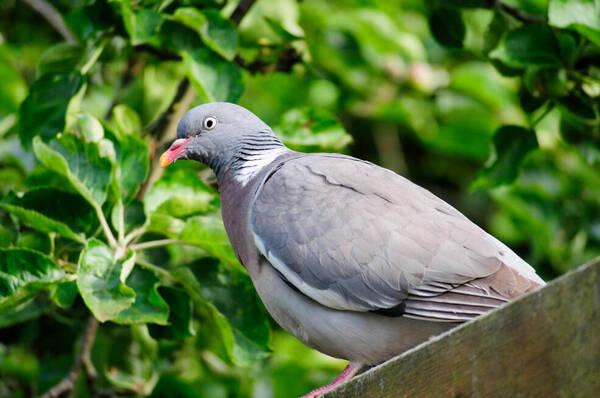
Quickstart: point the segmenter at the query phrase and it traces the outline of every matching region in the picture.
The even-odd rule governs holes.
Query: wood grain
[[[326,394],[326,398],[355,397],[586,397],[600,397],[600,259],[581,267],[553,281],[542,289],[456,328],[358,376],[350,382]]]

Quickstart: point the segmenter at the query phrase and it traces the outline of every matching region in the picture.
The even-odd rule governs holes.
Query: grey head
[[[206,164],[213,169],[219,179],[229,170],[243,174],[252,171],[253,166],[258,166],[259,160],[268,158],[287,150],[280,140],[275,136],[270,127],[250,111],[238,105],[224,102],[215,102],[201,105],[189,110],[179,122],[177,130],[177,139],[161,157],[160,164],[163,168],[177,159],[189,159],[198,161]]]

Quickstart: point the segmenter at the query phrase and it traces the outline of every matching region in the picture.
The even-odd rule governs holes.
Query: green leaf
[[[49,74],[42,75],[31,85],[29,94],[20,107],[19,116],[19,136],[23,145],[28,147],[35,136],[40,135],[46,139],[52,138],[62,131],[65,125],[65,117],[70,100],[82,87],[84,80],[81,74],[74,72],[69,73]]]
[[[39,66],[40,74],[55,73],[66,73],[75,70],[84,75],[88,72],[98,59],[106,45],[107,41],[103,40],[98,43],[91,40],[86,42],[85,47],[78,44],[64,43],[60,43],[48,48],[42,55]]]
[[[112,112],[113,118],[116,126],[121,135],[128,134],[139,135],[142,130],[142,125],[141,120],[137,112],[128,106],[124,104],[120,104],[115,106]]]
[[[83,137],[84,140],[91,143],[100,143],[104,135],[104,129],[102,125],[98,119],[89,114],[85,113],[77,114],[74,130]]]
[[[526,129],[522,127],[507,125],[500,128],[494,136],[493,140],[495,152],[495,157],[492,163],[488,166],[480,171],[477,177],[470,188],[474,189],[487,189],[510,183],[517,177],[522,161],[528,153],[538,147],[537,139],[534,131]]]
[[[84,198],[75,193],[52,187],[39,187],[27,191],[15,204],[27,209],[33,210],[42,214],[49,218],[59,221],[65,224],[73,231],[79,233],[90,234],[97,228],[98,224],[94,210]]]
[[[195,246],[199,247],[211,255],[218,258],[226,263],[237,266],[239,263],[230,243],[221,218],[216,214],[192,217],[187,220],[184,228],[179,237],[180,240]]]
[[[0,64],[0,77],[2,80],[0,87],[0,135],[9,130],[16,120],[12,114],[17,113],[20,105],[27,95],[27,84],[16,67],[7,62],[2,61]],[[0,54],[0,60],[2,60],[1,53]]]
[[[64,237],[81,243],[85,243],[85,238],[82,234],[78,234],[74,232],[65,224],[47,217],[44,215],[35,211],[20,206],[7,203],[0,203],[0,208],[5,210],[19,218],[23,224],[46,233],[52,232]]]
[[[105,131],[107,139],[112,142],[115,150],[116,164],[117,167],[116,172],[117,179],[122,196],[127,200],[131,199],[136,194],[140,184],[144,181],[148,173],[149,167],[149,149],[145,142],[136,136],[131,134],[123,134],[118,136],[111,130],[107,128]]]
[[[518,68],[529,66],[558,66],[562,63],[559,54],[559,46],[553,32],[548,26],[536,24],[527,24],[510,31],[501,42],[489,55],[493,60],[499,61],[509,67]]]
[[[0,329],[24,322],[34,319],[47,312],[51,307],[50,301],[46,299],[39,300],[37,297],[33,297],[17,305],[9,311],[0,311]]]
[[[202,38],[205,44],[211,49],[222,56],[227,60],[232,61],[236,54],[237,50],[237,34],[235,26],[229,19],[223,17],[218,10],[212,9],[208,9],[203,11],[208,21],[208,23],[203,26],[202,33]]]
[[[352,138],[339,123],[335,118],[325,111],[310,108],[291,109],[283,115],[279,125],[274,129],[278,135],[286,145],[295,150],[310,152],[321,151],[337,152],[342,150],[353,141]]]
[[[44,290],[56,283],[63,281],[66,277],[63,271],[49,258],[38,252],[26,249],[18,248],[13,248],[9,249],[0,249],[0,313],[6,311],[42,290]]]
[[[121,10],[124,24],[133,45],[137,45],[147,43],[154,44],[158,44],[157,33],[163,21],[161,14],[151,9],[143,8],[137,11],[132,10],[131,5],[131,0],[123,0],[121,3]]]
[[[51,246],[51,242],[48,234],[43,233],[33,230],[27,230],[20,233],[17,239],[16,246],[18,247],[30,249],[44,254],[50,254]]]
[[[443,3],[443,4],[457,7],[472,8],[490,8],[490,0],[435,0],[439,3]]]
[[[569,89],[567,72],[564,68],[528,67],[524,75],[523,80],[525,86],[534,97],[550,99],[555,98],[562,97],[568,94]]]
[[[452,47],[459,48],[463,46],[463,42],[466,33],[466,29],[460,10],[453,8],[436,8],[429,17],[429,26],[433,36],[438,42],[447,47]]]
[[[175,238],[178,237],[185,226],[185,222],[177,218],[169,216],[164,214],[158,213],[152,213],[150,216],[149,222],[146,228],[146,231],[159,233],[171,238]]]
[[[99,206],[103,204],[106,198],[108,186],[111,180],[112,164],[109,159],[101,155],[98,143],[88,143],[72,134],[62,134],[60,138],[52,141],[50,145],[45,144],[39,137],[34,138],[33,148],[36,156],[44,166],[66,177],[74,188],[92,205]]]
[[[73,304],[78,294],[77,285],[75,281],[68,281],[56,285],[52,288],[51,292],[50,297],[55,304],[61,308],[70,308]]]
[[[83,49],[80,45],[64,42],[55,45],[45,50],[41,57],[38,68],[41,75],[52,73],[63,73],[72,71],[74,64],[75,66],[81,57]]]
[[[193,336],[195,333],[193,321],[193,304],[189,295],[184,290],[170,287],[159,287],[159,293],[166,301],[170,309],[167,326],[148,325],[150,335],[155,339],[178,340]]]
[[[549,24],[556,27],[570,29],[578,32],[597,45],[600,45],[600,1],[596,0],[550,0],[548,14],[549,20]]]
[[[240,271],[231,270],[220,266],[218,262],[209,260],[194,263],[191,268],[179,268],[171,272],[175,279],[179,281],[190,295],[198,308],[205,308],[209,310],[219,330],[228,355],[234,364],[240,366],[246,366],[268,355],[268,345],[270,337],[270,332],[266,314],[248,276]]]
[[[202,12],[192,7],[181,7],[176,10],[171,18],[197,31],[200,35],[204,43],[212,50],[227,60],[231,61],[235,57],[237,49],[237,33],[234,25],[230,20],[223,17],[218,10],[212,9],[203,10]]]
[[[304,38],[289,31],[282,26],[281,22],[275,19],[268,17],[264,17],[265,22],[267,22],[268,26],[282,39],[287,42],[291,42],[297,40],[303,40]]]
[[[94,239],[89,241],[87,248],[81,254],[78,265],[77,274],[77,287],[85,303],[97,319],[102,322],[113,319],[122,311],[130,307],[135,302],[135,291],[125,284],[125,279],[134,262],[134,253],[130,252],[124,260],[115,258],[115,254],[110,248],[100,241]]]
[[[168,171],[159,179],[147,193],[144,198],[144,206],[146,214],[150,215],[155,212],[170,215],[176,217],[183,217],[200,213],[205,213],[216,210],[213,203],[217,196],[214,190],[202,182],[202,181],[195,172],[189,169],[176,169],[174,172]]]
[[[123,206],[122,202],[118,202],[113,208],[111,216],[111,221],[113,226],[117,231],[121,232],[121,228],[123,228],[123,233],[130,231],[136,228],[141,227],[146,223],[146,215],[145,215],[142,202],[134,199],[133,201]],[[119,225],[120,214],[119,214],[121,205],[123,210],[123,214],[124,226]]]
[[[161,325],[167,325],[169,316],[169,307],[166,302],[158,292],[157,287],[159,280],[152,271],[147,270],[135,267],[127,279],[127,283],[135,292],[135,301],[130,307],[122,311],[112,320],[115,322],[124,324],[153,323]]]
[[[11,226],[7,226],[0,224],[0,248],[8,247],[12,246],[12,244],[17,234],[13,227]]]
[[[562,137],[568,142],[572,143],[593,142],[600,143],[600,111],[598,104],[581,94],[573,93],[572,94],[560,100],[560,108],[561,114],[560,129]]]
[[[484,39],[483,52],[487,54],[498,45],[501,39],[504,35],[508,28],[508,22],[506,17],[500,12],[495,12],[494,16],[487,29],[484,35]]]
[[[204,47],[192,52],[184,51],[181,53],[188,77],[198,92],[199,96],[206,102],[213,102],[217,101],[234,102],[241,96],[244,87],[241,73],[238,67],[234,64],[218,58],[214,53]]]

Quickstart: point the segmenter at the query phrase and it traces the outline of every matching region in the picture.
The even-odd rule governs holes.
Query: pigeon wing
[[[339,310],[370,311],[444,321],[462,321],[470,319],[513,298],[543,283],[530,266],[504,245],[477,226],[455,209],[434,195],[393,172],[370,163],[343,155],[313,154],[286,161],[267,175],[258,189],[251,207],[250,222],[256,246],[288,283],[322,305]]]

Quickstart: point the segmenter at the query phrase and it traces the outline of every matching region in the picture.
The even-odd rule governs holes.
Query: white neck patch
[[[246,156],[242,167],[234,173],[234,179],[243,186],[244,186],[259,172],[266,166],[272,162],[283,153],[287,151],[287,147],[279,147],[273,149],[262,151],[252,155]]]

